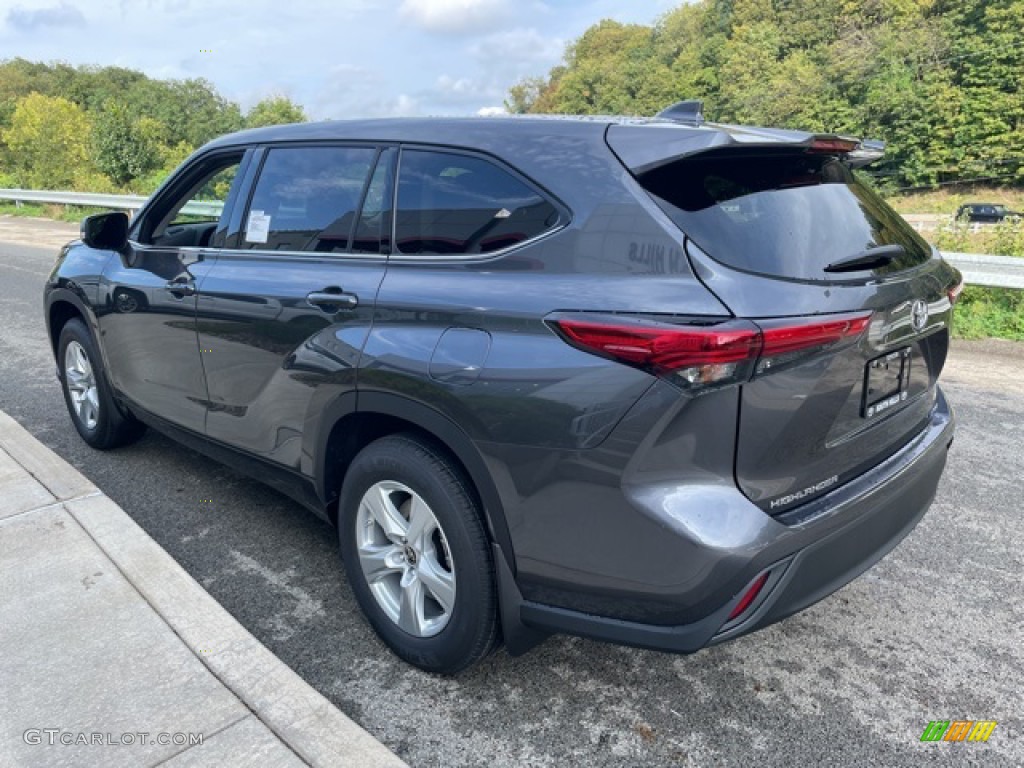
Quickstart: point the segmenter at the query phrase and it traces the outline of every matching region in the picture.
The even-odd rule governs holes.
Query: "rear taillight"
[[[640,367],[661,375],[671,375],[683,386],[700,386],[729,382],[748,377],[761,343],[759,330],[754,324],[744,321],[728,321],[709,326],[692,326],[626,318],[614,321],[598,321],[575,317],[561,317],[552,322],[568,342],[584,350]]]
[[[951,305],[955,305],[959,299],[964,289],[964,282],[962,278],[959,281],[947,289],[947,295]]]
[[[583,315],[561,315],[550,318],[549,322],[567,342],[578,348],[667,377],[683,388],[695,389],[747,381],[753,376],[831,348],[841,342],[852,340],[862,334],[869,323],[871,314],[832,316],[827,319],[766,321],[730,320],[704,325],[680,324],[634,317],[594,318]]]
[[[824,320],[795,323],[789,319],[773,321],[759,321],[763,336],[763,347],[756,368],[758,374],[794,361],[810,354],[816,354],[845,340],[859,337],[870,323],[871,313],[837,316]]]

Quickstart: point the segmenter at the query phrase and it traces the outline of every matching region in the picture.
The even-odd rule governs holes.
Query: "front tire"
[[[136,441],[145,432],[145,426],[132,417],[121,412],[115,402],[93,339],[81,319],[73,318],[63,326],[58,343],[57,358],[64,397],[72,421],[83,440],[93,448],[104,450],[121,446]]]
[[[338,525],[341,550],[349,581],[365,616],[383,641],[401,658],[427,672],[452,675],[480,661],[492,651],[498,638],[497,604],[490,548],[480,511],[459,468],[438,447],[412,434],[381,438],[360,451],[347,472],[341,494]]]

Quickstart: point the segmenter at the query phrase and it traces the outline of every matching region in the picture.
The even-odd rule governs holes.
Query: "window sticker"
[[[270,229],[271,216],[266,214],[261,210],[251,210],[248,219],[245,237],[248,242],[259,243],[267,243]]]

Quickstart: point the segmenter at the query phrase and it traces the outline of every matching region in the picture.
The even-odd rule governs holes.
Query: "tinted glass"
[[[358,220],[352,250],[361,253],[388,253],[390,246],[390,215],[392,200],[392,172],[395,150],[387,149],[381,153],[368,188]]]
[[[706,156],[682,160],[641,176],[640,181],[672,219],[703,250],[717,260],[740,269],[775,276],[813,280],[851,279],[856,273],[833,274],[823,271],[826,266],[888,244],[904,247],[890,263],[860,273],[881,274],[907,269],[931,258],[929,245],[876,194],[855,179],[851,172],[837,160],[828,156],[779,154],[748,156]]]
[[[396,232],[398,250],[404,254],[485,254],[511,246],[536,236],[553,227],[558,222],[558,212],[553,205],[521,181],[489,161],[465,155],[415,150],[404,150],[400,162]]]
[[[205,179],[199,188],[194,191],[174,215],[172,225],[201,222],[218,222],[239,167],[239,161],[234,161]]]
[[[182,189],[167,191],[155,204],[142,221],[138,232],[140,241],[166,247],[221,247],[228,222],[222,219],[225,205],[235,181],[242,155],[220,155],[206,158],[188,169],[179,183],[186,185]]]
[[[347,252],[358,205],[376,153],[375,149],[359,147],[297,147],[271,149],[260,173],[245,222],[241,247],[258,249],[330,252]]]

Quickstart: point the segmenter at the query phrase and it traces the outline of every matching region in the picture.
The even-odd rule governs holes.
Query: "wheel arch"
[[[384,393],[349,392],[340,396],[323,413],[314,449],[315,461],[314,482],[316,493],[323,501],[332,522],[336,522],[339,492],[348,466],[362,448],[375,440],[390,434],[410,432],[422,435],[447,452],[465,474],[480,504],[489,536],[501,550],[512,569],[515,561],[505,513],[497,488],[491,479],[483,458],[467,434],[450,419],[430,407],[401,396]]]
[[[52,351],[56,355],[61,332],[68,321],[76,317],[81,318],[95,338],[95,326],[90,313],[80,298],[70,290],[57,288],[48,294],[46,304],[46,320]]]

